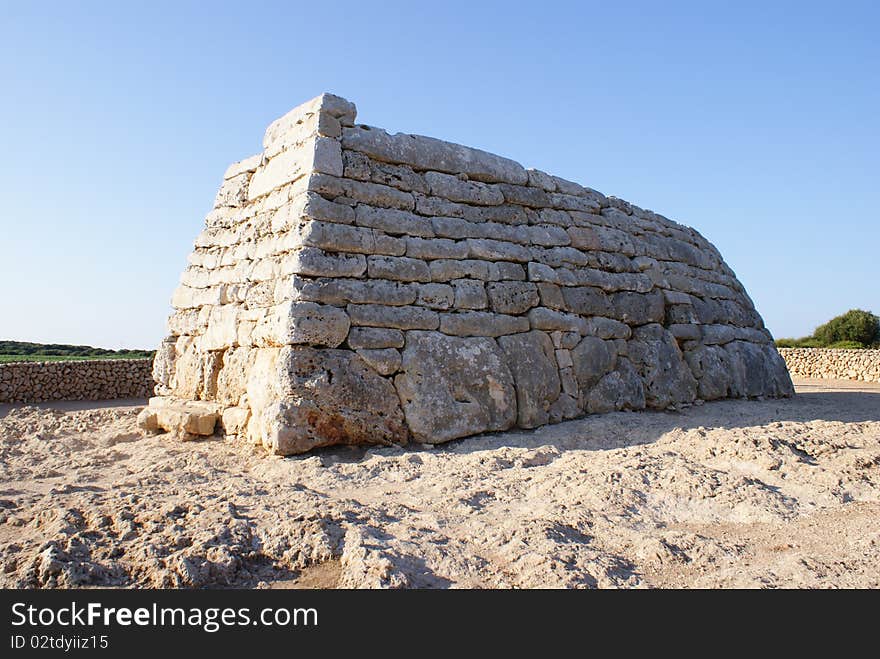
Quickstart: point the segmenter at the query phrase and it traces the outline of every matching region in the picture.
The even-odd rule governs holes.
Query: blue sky
[[[0,313],[0,339],[93,344],[104,347],[152,347],[162,338],[172,292],[228,163],[257,152],[265,125],[294,106],[326,90],[357,102],[360,121],[396,131],[424,134],[483,148],[633,201],[696,228],[715,243],[740,277],[775,336],[803,335],[831,316],[857,306],[880,312],[877,269],[880,240],[880,3],[866,2],[478,2],[394,3],[241,2],[59,3],[0,1],[0,163],[0,267],[6,300]]]

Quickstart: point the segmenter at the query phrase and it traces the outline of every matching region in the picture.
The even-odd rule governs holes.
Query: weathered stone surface
[[[504,196],[498,187],[475,181],[464,180],[455,176],[434,172],[426,172],[424,176],[431,194],[456,202],[483,205],[499,205],[505,201]]]
[[[359,326],[382,327],[405,330],[420,329],[438,329],[440,321],[437,312],[419,307],[413,306],[387,306],[375,304],[359,304],[346,306],[352,324]]]
[[[498,342],[505,354],[507,365],[514,378],[517,401],[517,422],[519,427],[532,428],[546,424],[549,419],[549,410],[560,394],[561,386],[552,342],[545,332],[531,331],[525,333],[499,337]]]
[[[356,210],[356,220],[357,224],[377,229],[395,235],[404,235],[431,238],[435,235],[430,221],[426,218],[402,210],[375,208],[364,205],[359,205]]]
[[[367,260],[368,275],[372,278],[411,282],[428,282],[432,280],[428,264],[424,261],[407,257],[369,256]]]
[[[690,403],[696,398],[697,382],[686,364],[674,338],[670,332],[657,323],[635,328],[632,338],[628,344],[628,355],[638,370],[645,384],[646,406],[659,409],[685,402]]]
[[[138,423],[140,427],[150,432],[165,431],[175,434],[178,438],[183,440],[192,439],[199,436],[208,436],[213,434],[219,416],[217,404],[203,401],[182,400],[168,397],[152,397],[149,402],[149,406],[138,415]]]
[[[268,127],[262,153],[229,168],[174,296],[168,334],[155,359],[156,392],[176,400],[204,400],[215,406],[226,436],[260,443],[281,454],[334,443],[401,442],[412,432],[444,439],[517,425],[531,427],[591,412],[677,406],[697,398],[785,396],[793,393],[785,366],[745,290],[715,248],[693,229],[582,185],[535,170],[527,170],[505,158],[442,141],[354,125],[355,107],[343,99],[326,95],[297,108]],[[0,365],[0,401],[21,384],[3,379],[17,371]],[[149,406],[141,422],[158,430],[160,413]],[[57,397],[62,389],[44,379],[50,396]],[[166,423],[184,429],[179,415]]]
[[[429,260],[438,259],[467,259],[469,251],[467,243],[443,238],[425,239],[414,237],[408,237],[406,240],[406,255],[409,257]]]
[[[424,306],[438,310],[446,310],[452,307],[454,303],[454,290],[452,286],[445,284],[431,283],[429,284],[423,284],[418,287],[418,292],[417,305]]]
[[[364,361],[368,365],[381,375],[386,376],[390,375],[398,371],[401,365],[401,356],[398,350],[391,348],[383,349],[365,349],[357,350],[357,353]]]
[[[308,302],[293,304],[282,304],[275,307],[257,324],[253,334],[256,344],[276,346],[302,344],[334,348],[338,346],[346,339],[350,325],[349,317],[343,310],[336,307]]]
[[[506,430],[514,425],[517,415],[516,395],[512,376],[505,362],[504,355],[494,340],[486,338],[471,338],[453,337],[433,332],[408,332],[402,362],[402,373],[395,377],[394,383],[402,403],[407,422],[414,438],[422,443],[436,443],[483,432]]]
[[[390,135],[380,128],[356,127],[344,130],[342,141],[344,148],[362,152],[377,160],[410,165],[419,170],[432,170],[454,174],[462,173],[478,181],[524,184],[529,179],[523,167],[511,160],[479,150],[427,137],[401,134]]]
[[[536,284],[529,282],[503,281],[499,282],[493,282],[486,285],[486,290],[492,310],[497,313],[508,314],[521,314],[526,312],[531,308],[537,306],[540,302]]]
[[[574,372],[581,392],[588,392],[601,378],[614,369],[617,357],[616,349],[612,343],[598,338],[587,336],[571,352]]]
[[[454,306],[458,309],[471,309],[475,310],[484,309],[488,306],[488,298],[483,281],[468,279],[456,279],[452,281],[454,289]]]
[[[348,343],[349,347],[356,350],[363,349],[404,348],[404,336],[403,332],[399,330],[369,327],[351,327],[348,337]]]
[[[395,390],[390,381],[380,376],[355,353],[347,350],[322,350],[299,347],[285,349],[278,360],[282,367],[281,398],[260,412],[261,441],[264,447],[274,453],[282,455],[301,453],[317,447],[341,444],[406,444],[409,435]]]
[[[585,410],[591,413],[601,413],[627,409],[632,410],[644,409],[646,405],[644,386],[639,374],[628,359],[620,357],[617,361],[615,370],[603,376],[589,392],[586,398]]]
[[[528,319],[522,317],[479,311],[463,311],[465,312],[440,314],[440,331],[444,333],[459,336],[472,336],[497,337],[502,335],[528,331],[530,326]]]

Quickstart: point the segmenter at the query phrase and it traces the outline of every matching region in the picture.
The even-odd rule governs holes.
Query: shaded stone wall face
[[[158,351],[154,372],[159,396],[152,409],[169,409],[177,399],[212,403],[223,430],[285,455],[335,443],[438,442],[489,431],[533,427],[596,412],[670,408],[702,399],[791,395],[787,371],[749,297],[717,250],[695,230],[613,197],[486,152],[425,137],[397,134],[354,124],[355,106],[342,98],[324,94],[275,121],[266,132],[262,153],[230,167],[174,296],[168,336]],[[177,417],[164,423],[159,412],[144,427],[174,429]]]
[[[880,350],[855,350],[804,348],[780,348],[779,353],[783,358],[791,375],[795,377],[811,378],[844,379],[871,382],[880,382]]]
[[[100,400],[122,398],[148,398],[151,394],[154,384],[151,372],[152,360],[147,359],[131,360],[91,360],[48,362],[19,362],[0,364],[0,403],[32,403],[59,400]]]

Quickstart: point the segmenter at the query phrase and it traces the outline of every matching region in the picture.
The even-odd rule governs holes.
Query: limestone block
[[[328,253],[318,248],[306,247],[295,252],[285,259],[284,274],[297,274],[316,277],[358,277],[364,274],[366,270],[366,258],[360,254],[338,254]]]
[[[628,355],[642,377],[645,387],[646,405],[652,408],[661,409],[684,402],[691,402],[696,398],[697,383],[686,363],[672,334],[659,324],[649,324],[634,329],[632,338],[628,343]]]
[[[442,238],[426,239],[415,237],[407,237],[405,241],[406,243],[406,255],[409,257],[428,260],[439,259],[466,259],[468,256],[468,247],[466,243]]]
[[[531,259],[531,252],[525,247],[518,244],[502,241],[487,239],[467,239],[468,251],[471,258],[495,261],[510,261],[529,262]]]
[[[498,342],[505,354],[508,368],[513,376],[516,388],[517,406],[517,426],[525,428],[533,428],[547,423],[549,419],[549,410],[560,394],[561,386],[552,342],[545,332],[534,331],[499,337]]]
[[[617,361],[615,370],[603,376],[589,392],[586,398],[585,410],[591,413],[601,413],[624,409],[633,410],[644,409],[646,404],[644,385],[638,373],[629,360],[621,356]]]
[[[525,269],[521,264],[503,261],[498,262],[493,264],[497,270],[499,279],[503,280],[522,281],[526,281],[526,273]]]
[[[329,278],[307,279],[295,277],[289,284],[293,299],[334,305],[355,304],[380,304],[396,306],[409,305],[416,301],[418,290],[410,283],[377,279]]]
[[[428,284],[422,284],[418,286],[418,292],[417,305],[424,306],[438,310],[446,310],[453,306],[454,302],[454,288],[448,284],[430,283]]]
[[[447,334],[458,336],[475,336],[494,337],[521,332],[529,331],[529,322],[527,318],[479,311],[462,311],[464,312],[440,314],[440,331]]]
[[[427,263],[423,260],[406,257],[368,256],[367,261],[368,277],[408,282],[430,282],[432,277]]]
[[[505,362],[504,355],[494,340],[487,338],[467,338],[447,336],[438,332],[408,332],[402,358],[402,372],[395,377],[394,383],[402,403],[407,422],[414,438],[422,443],[436,443],[483,432],[506,430],[514,425],[517,415],[516,395],[512,376]]]
[[[352,325],[358,326],[379,327],[406,330],[434,330],[439,327],[440,321],[437,312],[420,307],[412,306],[390,306],[375,304],[349,304],[347,309]]]
[[[629,339],[631,335],[631,330],[628,325],[612,319],[599,316],[586,319],[586,334],[590,336],[595,336],[604,339]]]
[[[591,336],[586,336],[571,352],[573,368],[580,392],[587,392],[598,383],[600,379],[613,370],[617,361],[617,353],[613,343]]]
[[[342,144],[345,148],[362,152],[377,160],[410,165],[419,170],[431,170],[455,174],[465,174],[476,181],[524,184],[528,181],[528,176],[522,166],[511,160],[482,151],[428,137],[400,134],[390,135],[381,129],[365,127],[354,127],[343,130]]]
[[[284,379],[281,389],[284,393],[279,401],[270,403],[261,413],[258,425],[263,446],[275,454],[286,455],[301,453],[317,447],[341,444],[406,444],[409,434],[401,411],[399,399],[391,382],[379,375],[354,352],[346,350],[323,350],[299,347],[283,350],[279,359]]]
[[[416,191],[427,194],[428,188],[424,178],[410,167],[405,165],[394,165],[373,160],[364,154],[356,151],[343,150],[344,174],[346,178],[377,183],[397,188],[404,191]]]
[[[452,281],[454,289],[454,306],[458,309],[471,309],[475,310],[484,309],[488,306],[488,299],[483,282],[478,280],[466,279],[456,279]]]
[[[277,305],[255,327],[253,337],[256,344],[266,346],[280,346],[301,344],[335,348],[345,341],[351,324],[347,314],[337,307],[309,302],[297,302]]]
[[[445,282],[456,279],[476,279],[484,281],[496,281],[500,279],[500,274],[497,264],[477,259],[458,260],[438,259],[430,262],[429,267],[432,281]]]
[[[350,348],[357,350],[363,349],[372,350],[388,348],[404,348],[404,334],[400,330],[369,327],[352,327],[349,333],[348,340],[348,344]]]
[[[456,176],[430,171],[424,174],[424,178],[429,188],[430,194],[456,202],[481,205],[501,205],[504,201],[504,196],[500,189],[496,186],[460,178]]]
[[[368,365],[381,375],[386,376],[390,375],[400,370],[401,362],[401,356],[398,350],[391,348],[386,348],[382,349],[362,349],[355,351],[364,361]]]
[[[502,281],[486,284],[486,290],[492,310],[502,314],[519,314],[527,312],[531,308],[537,306],[540,302],[537,287],[533,282]]]
[[[361,203],[376,207],[412,211],[415,206],[413,195],[389,186],[347,179],[320,173],[314,173],[308,178],[307,189],[343,203],[344,201]]]
[[[433,238],[435,234],[429,220],[409,212],[400,210],[375,208],[364,205],[359,205],[356,210],[356,222],[360,225],[374,228],[390,234]]]
[[[198,436],[207,436],[212,435],[219,416],[217,405],[209,402],[176,399],[169,397],[154,397],[150,399],[148,407],[139,414],[138,423],[142,429],[152,432],[163,430],[172,433],[182,440],[192,439]]]
[[[565,313],[542,307],[536,307],[528,311],[528,318],[532,329],[538,329],[548,331],[559,330],[563,331],[576,332],[582,335],[586,333],[586,320],[577,315]]]

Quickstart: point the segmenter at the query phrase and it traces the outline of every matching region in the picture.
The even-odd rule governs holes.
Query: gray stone
[[[425,329],[434,330],[439,327],[440,321],[437,312],[420,307],[412,306],[387,306],[375,304],[349,304],[347,309],[352,325],[358,326],[381,327],[406,330],[415,329]]]
[[[404,334],[400,330],[368,327],[351,327],[347,341],[350,348],[357,350],[363,349],[372,350],[388,348],[403,348],[404,344]]]
[[[488,305],[488,299],[483,282],[478,280],[466,279],[451,280],[454,287],[454,307],[460,309],[475,309],[473,310],[485,309]]]
[[[582,317],[572,314],[565,313],[542,307],[537,307],[532,309],[528,312],[528,316],[531,328],[549,331],[556,330],[576,332],[582,335],[586,333],[586,322]]]
[[[505,354],[508,367],[513,376],[516,388],[517,406],[517,426],[524,428],[533,428],[547,423],[549,419],[549,409],[560,394],[561,388],[552,342],[545,332],[532,331],[524,333],[499,337],[498,342]]]
[[[603,413],[618,410],[639,410],[645,408],[646,402],[644,386],[638,373],[628,359],[621,357],[617,362],[615,370],[603,376],[589,392],[586,398],[585,409],[591,413]]]
[[[528,248],[518,244],[502,241],[487,239],[467,239],[469,254],[470,258],[482,259],[494,261],[510,261],[529,262],[531,259],[531,253]]]
[[[522,166],[511,160],[479,150],[427,137],[402,134],[390,135],[380,128],[356,127],[343,130],[342,145],[347,149],[363,152],[377,160],[410,165],[419,170],[432,170],[454,174],[462,173],[475,180],[487,182],[505,182],[523,185],[529,179]]]
[[[455,296],[453,287],[447,284],[433,283],[419,285],[418,292],[417,304],[439,310],[446,310],[453,306]]]
[[[429,260],[438,259],[467,259],[469,251],[466,243],[442,238],[424,239],[416,237],[406,237],[406,253],[409,257]]]
[[[729,355],[721,346],[700,346],[693,350],[685,351],[684,356],[686,361],[698,383],[698,397],[704,400],[713,400],[727,397],[730,391],[732,367]]]
[[[364,205],[359,205],[356,210],[356,220],[357,224],[377,229],[392,234],[434,238],[434,233],[431,223],[428,219],[403,210],[374,208]]]
[[[537,284],[541,307],[542,306],[552,309],[567,311],[567,306],[563,297],[561,289],[558,285],[542,282]]]
[[[646,406],[657,409],[664,409],[671,405],[693,402],[697,392],[697,383],[686,363],[672,334],[659,324],[650,324],[633,329],[633,338],[628,342],[628,355],[640,373],[645,386]]]
[[[456,202],[483,205],[501,205],[505,200],[504,196],[497,186],[462,179],[452,175],[429,171],[423,175],[428,185],[431,194],[440,197]]]
[[[568,309],[583,316],[608,316],[611,312],[611,302],[608,297],[602,290],[590,287],[563,287],[562,294]]]
[[[494,264],[498,272],[498,276],[501,280],[524,281],[526,280],[526,272],[523,266],[519,264],[505,261],[501,261]]]
[[[367,261],[368,277],[409,282],[431,282],[431,274],[427,262],[406,257],[368,256]]]
[[[289,265],[285,270],[290,274],[298,274],[319,277],[360,277],[366,270],[366,258],[359,254],[329,254],[318,248],[304,247],[291,255]]]
[[[540,301],[536,285],[530,282],[502,281],[487,284],[486,289],[491,307],[496,313],[509,314],[521,314],[538,305]]]
[[[612,319],[598,316],[587,319],[586,324],[586,334],[604,339],[629,339],[631,335],[631,331],[630,327],[623,323]]]
[[[505,201],[509,203],[522,205],[537,208],[543,208],[551,205],[549,197],[545,191],[538,187],[530,187],[507,184],[500,184],[499,187]]]
[[[414,304],[417,296],[417,290],[412,284],[378,279],[369,280],[342,278],[323,278],[311,280],[295,277],[291,285],[293,290],[293,299],[339,305],[350,303],[361,304],[381,304],[397,306]]]
[[[603,377],[614,369],[617,358],[617,354],[613,344],[607,341],[594,337],[587,336],[570,352],[573,363],[573,369],[580,391],[587,392]]]
[[[530,326],[528,319],[521,317],[478,311],[466,311],[457,313],[440,314],[440,331],[447,334],[458,336],[475,336],[494,337],[528,331]]]
[[[364,361],[368,365],[381,375],[386,376],[393,374],[400,370],[401,362],[401,356],[398,350],[391,348],[383,349],[362,349],[355,351]]]
[[[301,453],[318,447],[342,444],[406,444],[409,435],[396,392],[390,381],[380,376],[355,353],[347,350],[319,350],[308,348],[290,348],[280,356],[279,363],[286,364],[282,389],[285,393],[277,402],[269,405],[261,414],[263,445],[275,454],[286,455]]]
[[[308,189],[333,199],[352,200],[368,205],[386,209],[413,210],[415,206],[415,201],[412,194],[384,185],[353,180],[319,173],[315,173],[308,178]]]
[[[429,267],[432,281],[446,282],[456,279],[466,278],[487,281],[497,281],[500,277],[497,264],[475,259],[461,260],[438,259],[430,262]]]
[[[452,337],[432,332],[408,332],[402,362],[402,373],[395,377],[394,383],[400,398],[409,427],[415,440],[425,443],[436,443],[483,432],[502,431],[512,427],[517,417],[516,394],[512,376],[505,362],[503,353],[493,339]]]

